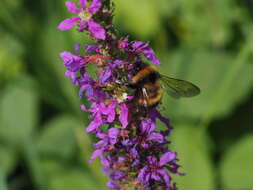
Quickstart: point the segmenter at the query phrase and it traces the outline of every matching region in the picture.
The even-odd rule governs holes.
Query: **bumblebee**
[[[172,97],[177,99],[183,97],[192,97],[197,95],[200,93],[200,89],[195,85],[187,81],[176,79],[160,74],[154,67],[147,64],[143,64],[133,76],[128,86],[134,90],[134,95],[136,104],[147,108],[151,108],[157,106],[161,100],[163,95],[163,89]]]

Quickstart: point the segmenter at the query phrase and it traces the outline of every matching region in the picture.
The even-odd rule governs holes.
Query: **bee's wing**
[[[168,94],[174,98],[186,97],[190,97],[198,95],[200,93],[200,89],[195,85],[189,82],[183,80],[171,78],[167,76],[163,75],[161,75],[161,79],[163,87],[164,87]]]

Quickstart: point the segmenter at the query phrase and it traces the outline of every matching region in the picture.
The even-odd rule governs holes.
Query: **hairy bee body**
[[[135,103],[139,105],[147,108],[151,108],[157,106],[161,100],[163,95],[163,89],[165,89],[168,95],[172,97],[177,99],[183,97],[192,97],[197,95],[200,93],[200,89],[195,85],[187,81],[179,79],[175,79],[164,75],[161,75],[154,67],[144,63],[139,66],[133,76],[130,82],[129,87],[135,89],[134,99]]]
[[[159,104],[162,98],[163,92],[162,87],[161,89],[160,79],[161,77],[158,71],[153,67],[146,64],[144,64],[131,79],[130,86],[135,89],[136,89],[135,94],[135,102],[141,106],[148,107],[154,107]]]

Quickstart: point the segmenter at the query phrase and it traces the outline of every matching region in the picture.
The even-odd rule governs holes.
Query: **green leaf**
[[[38,98],[35,90],[33,85],[33,81],[26,77],[17,78],[17,82],[10,84],[5,90],[0,101],[0,120],[2,123],[0,129],[0,136],[5,140],[11,143],[17,143],[31,135],[34,129],[37,124],[38,110]]]
[[[38,52],[36,52],[41,58],[41,65],[35,66],[38,73],[38,79],[42,86],[41,90],[41,94],[45,101],[61,109],[64,109],[70,113],[77,115],[81,113],[80,110],[80,99],[77,91],[79,88],[72,84],[69,78],[65,77],[65,73],[66,69],[62,64],[62,60],[59,56],[60,52],[67,51],[73,52],[73,44],[78,41],[80,43],[87,44],[87,40],[80,39],[84,37],[84,36],[74,30],[72,35],[67,35],[70,33],[63,33],[55,28],[57,24],[56,19],[59,15],[55,16],[57,17],[53,17],[53,20],[48,20],[46,27],[42,29],[42,31],[39,43],[36,43]],[[71,37],[75,36],[77,33],[80,37],[74,41]],[[47,73],[48,77],[45,77],[45,72]],[[41,56],[46,55],[48,56]]]
[[[252,189],[253,185],[252,175],[253,167],[252,160],[253,162],[253,135],[251,135],[243,138],[228,149],[223,158],[221,162],[221,177],[222,185],[224,189],[232,190],[236,190],[240,189],[245,190],[249,189],[248,190]]]
[[[214,176],[213,167],[209,158],[208,151],[207,152],[208,147],[206,142],[204,141],[205,137],[200,130],[191,125],[184,125],[176,124],[176,129],[172,133],[172,146],[173,144],[172,151],[178,152],[179,164],[183,167],[179,170],[187,174],[184,176],[174,176],[175,179],[178,186],[178,189],[183,190],[187,190],[191,189],[198,190],[215,190],[214,181]]]
[[[6,179],[3,171],[0,171],[0,189],[3,190],[7,190],[7,188]]]
[[[93,180],[91,178],[88,174],[81,170],[67,170],[63,172],[61,173],[63,174],[56,175],[52,178],[51,183],[52,190],[66,190],[73,189],[77,190],[92,189],[97,189],[98,187],[97,183]]]
[[[47,156],[50,155],[59,156],[63,158],[70,158],[73,154],[77,147],[75,137],[75,132],[76,128],[82,125],[82,124],[72,117],[67,115],[63,115],[57,117],[50,121],[43,127],[44,129],[41,133],[40,137],[38,139],[37,143],[37,147],[40,153]]]
[[[51,160],[44,160],[42,163],[43,170],[46,172],[48,177],[50,186],[50,190],[68,190],[72,189],[76,190],[93,189],[98,189],[98,188],[102,190],[104,189],[100,182],[95,180],[90,174],[88,170],[83,169],[79,168],[73,167],[73,164],[70,168],[70,166],[63,162]]]
[[[124,1],[118,0],[120,1],[115,1],[116,5],[115,16],[116,14],[116,21],[120,26],[117,28],[127,27],[125,28],[139,37],[139,38],[144,39],[148,39],[148,35],[149,36],[156,33],[160,27],[159,18],[159,8],[155,9],[156,3],[156,2],[149,1],[143,0],[137,0],[139,1],[133,0]]]
[[[8,146],[6,146],[0,145],[0,156],[1,154],[0,161],[0,171],[2,171],[4,173],[9,174],[15,166],[16,162],[17,161],[16,156],[13,150]]]
[[[83,129],[80,127],[81,128],[77,129],[76,134],[77,139],[79,148],[80,150],[80,160],[82,163],[84,165],[89,168],[90,172],[90,176],[91,175],[102,184],[106,184],[107,178],[102,172],[101,173],[103,167],[99,160],[99,158],[95,159],[92,163],[88,164],[88,162],[94,150],[93,145],[94,142],[95,144],[95,141],[92,141],[91,135],[86,133],[83,133]]]

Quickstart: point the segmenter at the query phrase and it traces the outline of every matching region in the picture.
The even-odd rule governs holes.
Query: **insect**
[[[160,74],[154,67],[147,64],[143,64],[133,76],[130,82],[129,87],[135,90],[135,102],[139,105],[143,106],[147,108],[154,107],[158,105],[162,98],[164,89],[171,97],[175,98],[188,97],[192,97],[197,95],[200,93],[200,89],[195,85],[187,81],[176,79]]]

